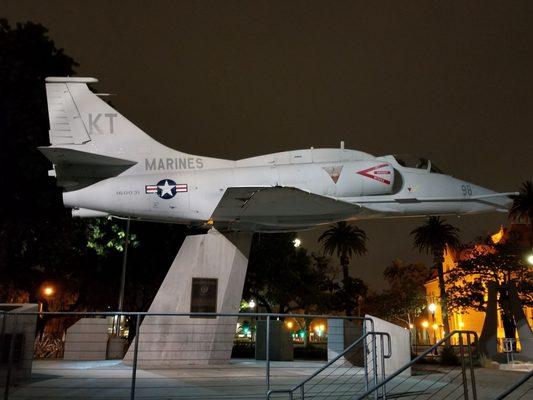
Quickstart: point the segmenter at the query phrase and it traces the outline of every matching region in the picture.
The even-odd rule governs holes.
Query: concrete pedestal
[[[107,346],[109,336],[108,332],[109,326],[108,320],[104,318],[82,318],[68,328],[66,332],[64,353],[63,360],[106,360]]]
[[[123,338],[114,335],[109,337],[107,346],[107,350],[106,359],[121,359],[124,357],[124,353],[126,342]]]
[[[0,388],[5,385],[8,372],[10,368],[9,377],[10,386],[12,386],[30,379],[32,367],[34,343],[36,329],[37,315],[16,315],[22,312],[37,312],[38,308],[37,304],[0,304],[0,310],[5,311],[7,314],[0,316],[0,345]]]
[[[336,357],[363,335],[362,328],[362,322],[358,320],[338,319],[331,318],[333,319],[328,319],[328,361],[330,361]],[[358,350],[354,348],[354,351],[347,355],[348,361],[355,365],[362,366],[364,361]]]
[[[294,357],[294,348],[290,330],[285,325],[284,321],[270,320],[269,339],[269,359],[272,361],[293,361]],[[255,360],[266,360],[267,334],[267,320],[261,320],[256,323],[257,328],[255,354]]]
[[[206,234],[190,236],[186,238],[164,280],[149,310],[150,313],[179,313],[202,312],[237,313],[239,309],[248,261],[248,255],[251,243],[251,234],[235,233],[224,235],[213,229]],[[210,364],[225,363],[230,359],[236,327],[237,317],[202,318],[185,316],[147,316],[142,322],[139,335],[138,364],[140,368],[163,368],[191,364]],[[131,365],[135,346],[131,345],[124,359],[125,364]]]

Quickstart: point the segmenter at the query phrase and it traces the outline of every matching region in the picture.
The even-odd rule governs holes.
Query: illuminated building
[[[479,336],[482,330],[485,317],[485,312],[469,309],[464,314],[449,311],[449,321],[451,330],[471,330],[476,332]],[[438,306],[434,308],[434,312],[425,311],[420,318],[429,319],[434,324],[439,326],[437,339],[442,338],[443,332],[442,312],[440,305],[440,293],[437,275],[435,271],[431,278],[425,284],[426,293],[428,300],[428,305],[434,303]],[[510,232],[517,233],[521,241],[525,246],[529,246],[529,226],[522,224],[513,224],[508,228],[500,227],[499,231],[489,236],[494,245],[506,240]],[[459,260],[471,257],[471,247],[458,252],[456,252],[445,249],[443,267],[445,277],[450,270],[456,267]],[[472,247],[477,251],[483,253],[489,253],[495,251],[491,245],[487,244],[476,244]],[[502,320],[498,311],[498,326],[497,334],[499,340],[505,337]],[[524,312],[530,327],[533,323],[533,307],[525,307]]]

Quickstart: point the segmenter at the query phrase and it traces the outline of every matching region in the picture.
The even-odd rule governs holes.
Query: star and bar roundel
[[[177,193],[182,192],[188,192],[188,184],[176,184],[176,182],[170,179],[164,179],[159,181],[156,185],[145,185],[145,194],[157,194],[160,198],[165,199],[170,199],[174,197]]]

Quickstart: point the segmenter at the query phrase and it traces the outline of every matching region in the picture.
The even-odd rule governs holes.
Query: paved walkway
[[[177,369],[155,370],[137,370],[135,399],[231,399],[254,400],[265,399],[266,385],[265,362],[249,360],[233,360],[230,364],[210,366],[186,366]],[[34,361],[31,381],[11,389],[9,399],[129,399],[130,395],[132,368],[119,361],[84,361],[40,360]],[[404,398],[413,398],[416,393],[420,398],[437,399],[461,398],[462,386],[459,370],[454,370],[454,375],[445,373],[437,368],[429,375],[416,375],[391,382],[388,386]],[[353,399],[354,393],[361,393],[365,386],[363,371],[358,367],[336,369],[320,376],[306,386],[306,392],[312,400],[327,399]],[[271,362],[271,384],[274,389],[288,388],[300,382],[322,366],[321,362]],[[490,369],[475,369],[478,400],[493,399],[522,376],[523,372],[513,372]],[[533,399],[532,381],[514,396],[508,399]],[[273,399],[289,399],[287,394],[276,395]],[[411,396],[405,397],[405,392],[410,392]]]

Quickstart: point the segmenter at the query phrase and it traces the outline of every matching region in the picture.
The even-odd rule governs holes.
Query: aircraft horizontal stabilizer
[[[39,147],[38,150],[54,164],[54,170],[58,186],[64,187],[67,190],[77,190],[97,182],[104,179],[117,176],[137,163],[136,162],[77,150],[57,147]]]
[[[273,186],[275,187],[230,187],[226,191],[215,210],[211,218],[218,229],[248,229],[252,228],[258,231],[282,231],[284,226],[293,230],[297,227],[305,228],[319,224],[326,224],[350,218],[358,214],[361,207],[346,202],[315,194],[291,187]]]

